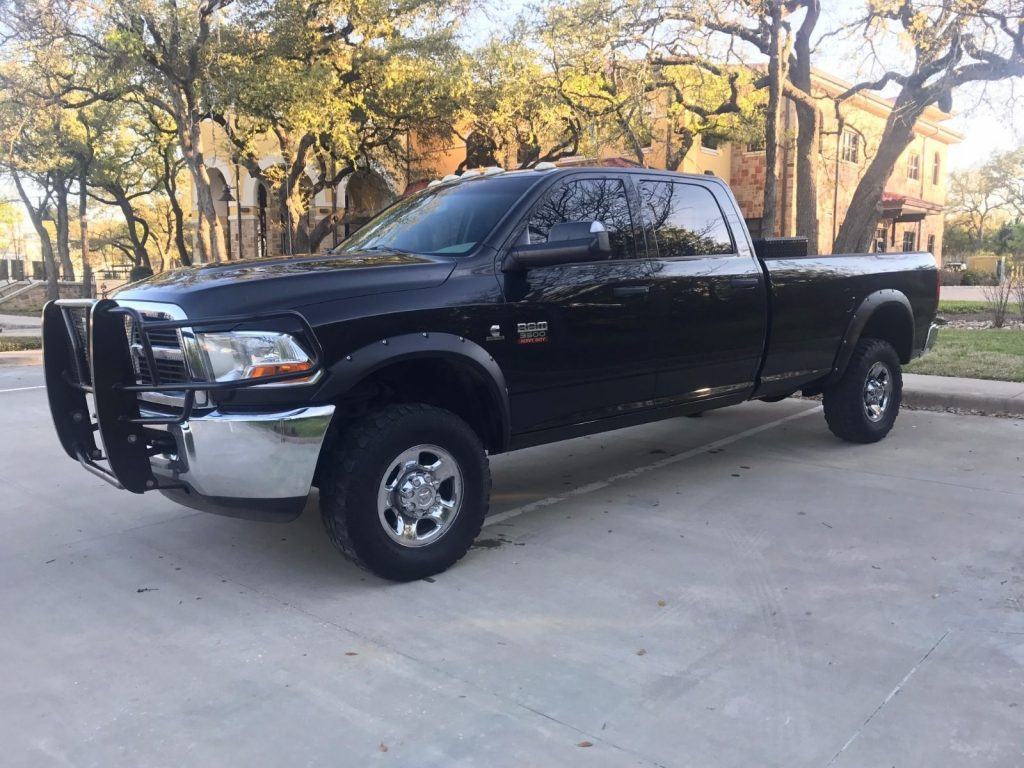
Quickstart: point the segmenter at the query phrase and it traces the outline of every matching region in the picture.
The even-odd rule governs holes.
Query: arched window
[[[232,246],[229,211],[229,201],[233,199],[227,182],[221,171],[215,168],[208,168],[208,174],[211,194],[213,198],[214,210],[221,228],[224,233],[227,256],[228,261],[232,258]]]

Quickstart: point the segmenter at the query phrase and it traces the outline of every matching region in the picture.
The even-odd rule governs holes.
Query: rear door
[[[643,254],[633,194],[627,174],[576,174],[556,183],[532,209],[516,244],[546,242],[550,227],[563,222],[600,222],[608,230],[613,252],[606,259],[533,269],[504,275],[507,321],[504,325],[513,336],[502,365],[510,382],[514,432],[522,432],[601,418],[638,406],[653,395],[656,355],[649,340],[653,318],[650,307],[652,284],[649,266]]]
[[[651,176],[638,181],[638,193],[654,278],[652,298],[658,321],[651,340],[659,355],[655,397],[663,401],[692,401],[721,397],[743,398],[752,391],[762,355],[766,328],[767,289],[761,269],[743,232],[734,237],[722,210],[733,210],[731,201],[719,185],[690,180]],[[740,219],[734,214],[730,218],[736,227]]]

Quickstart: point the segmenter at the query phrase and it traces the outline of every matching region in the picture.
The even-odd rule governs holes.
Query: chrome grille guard
[[[311,325],[300,312],[289,310],[240,316],[227,316],[204,319],[147,320],[139,310],[110,300],[65,299],[48,302],[43,311],[44,370],[51,413],[58,436],[67,454],[89,471],[117,487],[137,493],[178,486],[159,485],[150,468],[150,457],[177,450],[168,431],[150,428],[180,425],[188,421],[195,406],[196,394],[228,391],[313,377],[323,369],[323,350]],[[312,366],[306,370],[253,379],[222,382],[211,381],[161,382],[149,332],[180,329],[230,331],[242,326],[272,321],[294,323],[298,328],[296,335],[311,355]],[[173,393],[184,396],[181,406],[166,416],[141,416],[138,396],[144,393]],[[134,366],[124,319],[129,318],[139,330],[139,341],[151,381],[141,381]],[[87,394],[92,396],[96,421],[91,417]],[[95,433],[100,435],[103,451],[96,444]]]

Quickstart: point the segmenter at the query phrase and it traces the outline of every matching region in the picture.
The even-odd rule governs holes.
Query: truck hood
[[[374,250],[273,259],[254,259],[173,270],[125,287],[114,294],[114,299],[171,303],[180,306],[189,317],[205,317],[298,308],[326,301],[437,286],[446,280],[456,265],[455,259],[393,251]]]

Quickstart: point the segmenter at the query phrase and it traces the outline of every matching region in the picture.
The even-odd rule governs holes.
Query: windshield
[[[397,250],[423,254],[458,255],[469,253],[483,240],[526,190],[536,183],[538,177],[532,174],[471,180],[429,188],[391,206],[340,245],[339,250],[343,252],[373,249]]]

